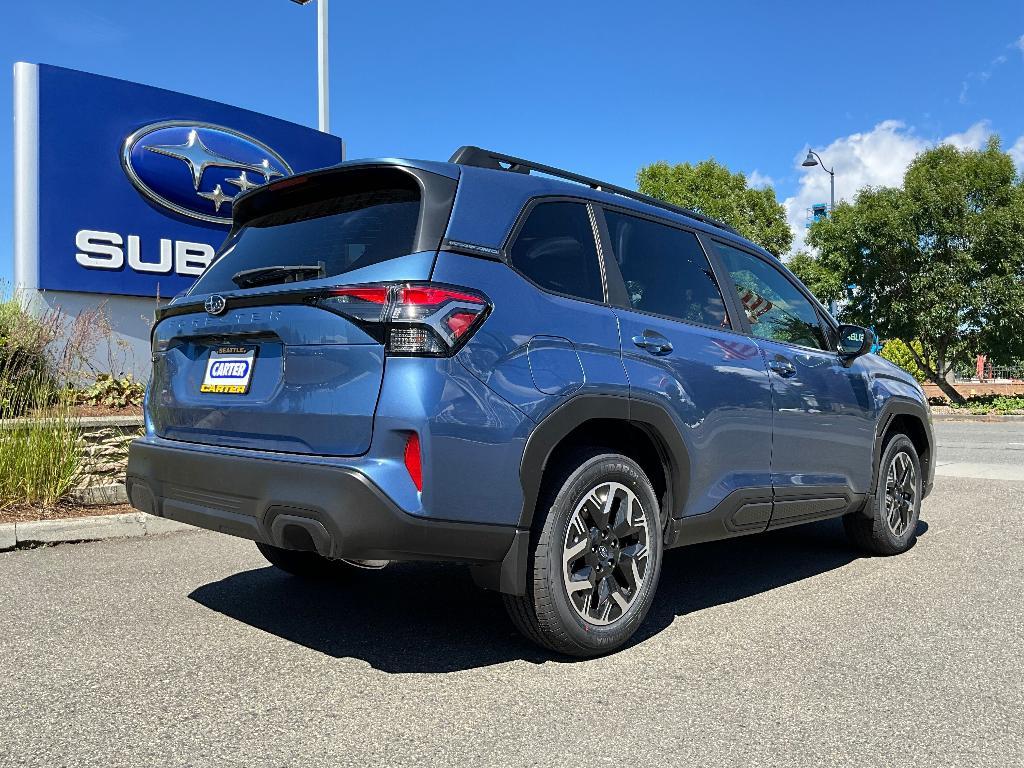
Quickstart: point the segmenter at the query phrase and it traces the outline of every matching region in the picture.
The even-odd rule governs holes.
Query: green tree
[[[702,214],[722,221],[736,228],[744,236],[776,255],[788,252],[794,237],[786,221],[784,207],[778,202],[773,187],[750,188],[743,173],[733,173],[712,158],[693,165],[686,163],[673,165],[660,161],[641,168],[636,175],[639,191],[670,203],[692,209]]]
[[[787,261],[786,265],[826,307],[833,301],[837,301],[843,298],[845,294],[845,287],[839,275],[822,264],[819,259],[806,251],[800,250]]]
[[[918,367],[953,401],[963,400],[946,379],[957,361],[983,351],[997,362],[1024,355],[1024,189],[1010,157],[1001,150],[998,138],[992,137],[983,151],[961,150],[946,144],[921,153],[908,167],[902,188],[865,188],[852,202],[838,205],[831,218],[812,225],[807,241],[820,252],[819,263],[844,283],[858,286],[842,315],[852,322],[874,326],[881,337],[903,340]]]
[[[928,378],[917,364],[915,357],[924,357],[924,351],[919,342],[914,342],[910,345],[898,339],[889,339],[883,344],[880,354],[884,358],[892,362],[910,373],[919,381],[924,381]]]

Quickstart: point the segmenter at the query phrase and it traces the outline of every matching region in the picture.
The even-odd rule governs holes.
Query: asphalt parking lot
[[[309,587],[268,567],[250,543],[201,532],[0,553],[0,765],[155,766],[473,765],[480,766],[772,765],[1012,766],[1024,762],[1024,546],[1019,499],[1024,488],[1024,422],[994,424],[938,423],[940,469],[934,494],[926,500],[916,546],[897,558],[861,558],[847,546],[839,524],[832,521],[742,540],[677,550],[667,556],[658,599],[637,641],[617,655],[583,662],[550,657],[517,637],[496,596],[477,591],[462,567],[405,564],[336,584]]]

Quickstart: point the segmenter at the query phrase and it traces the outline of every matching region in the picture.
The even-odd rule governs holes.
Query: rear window
[[[606,209],[605,215],[614,254],[626,286],[631,306],[638,310],[714,327],[730,327],[725,305],[710,264],[696,236],[690,232]]]
[[[594,234],[585,204],[570,202],[550,202],[536,205],[530,213],[511,248],[510,259],[513,266],[542,288],[559,293],[595,301],[603,301],[603,291]]]
[[[368,190],[363,184],[359,190],[305,202],[261,215],[248,222],[226,241],[215,260],[197,282],[193,293],[223,292],[259,286],[330,277],[413,253],[420,210],[420,191],[414,179],[404,183],[390,175],[388,185]]]

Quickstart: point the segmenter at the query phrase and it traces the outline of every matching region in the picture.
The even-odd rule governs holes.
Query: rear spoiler
[[[446,230],[456,191],[457,179],[410,165],[382,161],[378,162],[339,165],[282,178],[260,186],[237,197],[232,207],[233,218],[228,240],[242,227],[255,219],[268,214],[332,198],[363,185],[380,187],[388,184],[415,186],[420,193],[421,207],[414,252],[438,250]]]

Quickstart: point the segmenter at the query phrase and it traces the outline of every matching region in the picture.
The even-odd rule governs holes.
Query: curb
[[[119,538],[129,538],[155,535],[195,529],[193,526],[140,512],[53,520],[33,521],[0,524],[0,552],[17,549],[38,546]]]
[[[966,413],[962,414],[954,413],[947,413],[939,414],[931,413],[932,422],[947,421],[999,422],[1011,422],[1024,421],[1024,415],[1010,414],[974,414]]]

